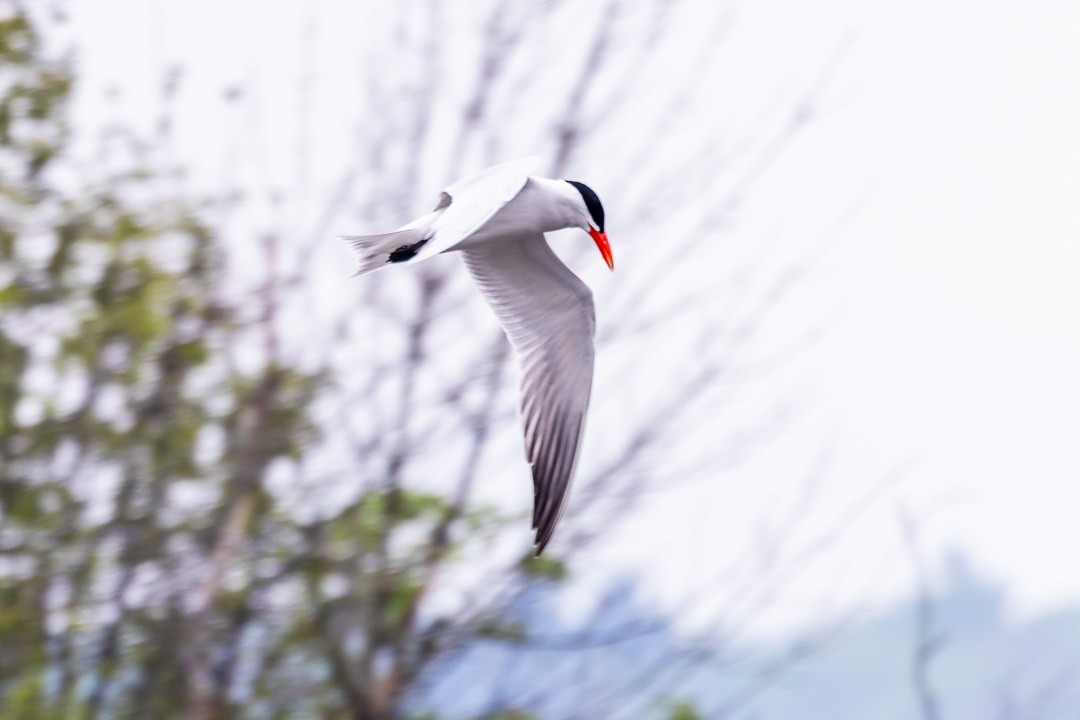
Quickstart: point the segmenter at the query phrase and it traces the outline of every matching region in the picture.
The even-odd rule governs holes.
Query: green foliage
[[[17,306],[25,301],[25,290],[16,284],[12,284],[5,287],[0,288],[0,307],[7,306]]]
[[[6,693],[6,701],[0,704],[0,720],[5,720],[9,718],[21,720],[48,720],[55,717],[44,696],[43,679],[41,673],[27,675],[10,686]]]
[[[414,520],[425,517],[438,515],[447,511],[448,507],[446,499],[439,495],[406,490],[397,490],[394,495],[393,511],[396,518],[400,520]]]
[[[474,720],[538,720],[538,716],[534,714],[519,710],[512,709],[508,710],[503,710],[493,714],[487,714],[474,718]]]
[[[393,576],[393,580],[387,600],[384,605],[384,611],[387,624],[391,627],[396,627],[405,621],[415,606],[415,602],[421,590],[421,586],[417,580],[402,573],[398,573]]]
[[[526,632],[522,623],[509,621],[499,618],[486,618],[478,624],[476,632],[478,637],[518,643],[525,641],[526,637]]]
[[[0,437],[14,430],[14,414],[15,408],[22,394],[20,380],[26,369],[27,361],[27,353],[26,349],[6,336],[0,327]]]
[[[702,716],[694,709],[693,705],[687,702],[671,702],[667,707],[667,720],[702,720]]]
[[[31,27],[27,17],[22,12],[17,12],[6,18],[0,17],[0,58],[3,62],[17,65],[31,62],[35,57],[34,53],[37,45],[37,38]]]
[[[538,557],[530,555],[522,559],[519,566],[523,573],[529,577],[554,581],[560,581],[566,578],[568,571],[566,564],[548,554]]]
[[[355,542],[363,548],[371,549],[379,545],[385,538],[386,533],[410,521],[435,522],[449,509],[446,499],[439,495],[398,488],[391,491],[379,490],[364,493],[351,508],[347,509],[328,522],[328,538],[336,543],[350,545]]]
[[[28,201],[38,196],[42,190],[36,184],[47,167],[56,159],[67,137],[63,113],[72,88],[72,75],[65,60],[51,61],[44,57],[36,34],[26,15],[17,6],[12,12],[5,3],[0,6],[0,65],[4,70],[4,83],[0,88],[0,197]],[[0,233],[0,254],[8,255],[11,236]],[[13,168],[22,167],[22,172],[10,177],[3,174]]]

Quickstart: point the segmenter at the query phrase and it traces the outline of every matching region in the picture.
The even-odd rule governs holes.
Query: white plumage
[[[591,391],[594,357],[595,316],[591,291],[551,252],[543,233],[577,226],[591,234],[610,268],[613,264],[604,228],[604,211],[594,192],[580,183],[529,176],[540,162],[532,157],[499,164],[445,188],[434,211],[389,234],[347,238],[360,254],[359,275],[393,264],[411,264],[441,252],[460,251],[476,284],[498,318],[520,362],[522,370],[520,411],[524,430],[525,448],[534,479],[534,514],[536,555],[545,548],[561,515],[575,467]]]

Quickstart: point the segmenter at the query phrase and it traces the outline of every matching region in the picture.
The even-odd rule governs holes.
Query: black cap
[[[567,180],[568,183],[576,188],[580,193],[591,216],[600,232],[604,232],[604,210],[599,198],[593,190],[583,183],[571,180]]]

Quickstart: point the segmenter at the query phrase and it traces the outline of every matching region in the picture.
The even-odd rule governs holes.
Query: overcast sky
[[[1026,612],[1080,599],[1080,523],[1075,522],[1080,501],[1080,294],[1075,272],[1080,263],[1080,133],[1080,5],[1070,2],[1000,2],[878,3],[865,16],[862,37],[876,59],[873,120],[885,172],[881,190],[857,225],[860,245],[845,276],[856,306],[836,334],[821,377],[823,389],[849,423],[845,450],[870,460],[908,445],[918,462],[911,474],[925,499],[955,487],[954,504],[932,525],[935,542],[972,553],[977,565],[1008,584],[1017,609]]]
[[[655,596],[677,604],[702,578],[695,576],[699,553],[737,553],[760,528],[763,507],[783,505],[827,446],[827,471],[816,523],[834,523],[867,494],[874,496],[826,559],[793,576],[790,593],[769,618],[773,629],[800,624],[852,602],[885,602],[910,588],[910,570],[900,538],[898,512],[918,517],[928,558],[961,552],[986,576],[1007,586],[1012,610],[1021,616],[1080,601],[1080,321],[1080,284],[1075,282],[1080,240],[1080,5],[1074,1],[930,0],[806,3],[799,0],[766,0],[738,5],[739,31],[728,39],[743,71],[730,99],[733,115],[748,97],[798,85],[808,48],[848,47],[826,114],[742,208],[744,238],[805,222],[808,235],[824,233],[850,205],[859,209],[804,289],[811,314],[790,313],[775,332],[785,338],[807,323],[833,317],[822,343],[780,374],[795,392],[800,416],[783,438],[765,447],[755,460],[716,478],[652,495],[598,553],[598,584],[624,568],[647,567]],[[275,136],[276,104],[289,103],[299,67],[323,77],[340,71],[350,35],[337,3],[247,2],[92,0],[72,6],[85,81],[79,112],[97,120],[106,113],[102,90],[118,86],[127,118],[147,113],[162,69],[177,61],[187,66],[186,103],[211,106],[226,86],[246,85],[261,113],[261,134]],[[189,121],[185,160],[219,182],[221,163],[213,143],[228,120]],[[304,55],[300,31],[314,26],[323,39],[313,57]]]

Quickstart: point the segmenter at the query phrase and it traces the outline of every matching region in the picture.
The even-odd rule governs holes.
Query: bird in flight
[[[568,228],[580,228],[590,235],[610,269],[615,268],[604,226],[604,209],[595,192],[583,183],[531,176],[540,159],[524,158],[493,166],[444,188],[434,210],[391,233],[346,238],[360,255],[359,275],[392,265],[411,265],[442,252],[459,251],[478,288],[495,313],[520,362],[522,373],[520,409],[527,458],[531,466],[534,488],[535,555],[539,556],[550,540],[565,504],[583,431],[593,376],[595,316],[591,290],[552,253],[543,233]]]

